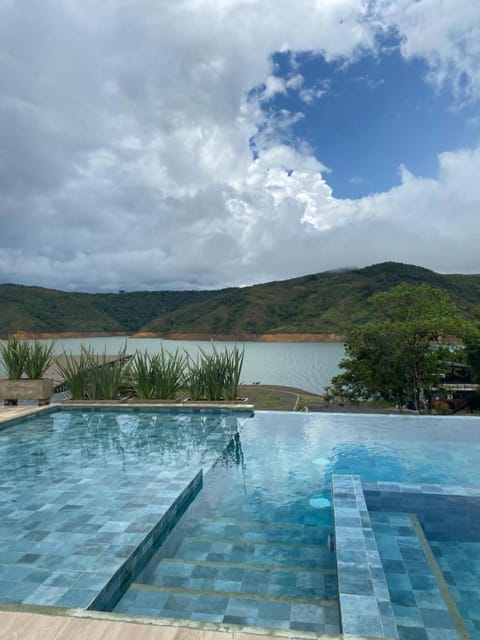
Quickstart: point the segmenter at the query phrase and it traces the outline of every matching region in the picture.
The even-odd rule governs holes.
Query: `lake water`
[[[245,383],[259,382],[265,384],[288,385],[320,394],[338,371],[338,364],[344,353],[343,344],[333,343],[272,343],[250,342],[241,343],[227,342],[216,342],[217,349],[222,350],[226,347],[231,348],[236,344],[240,346],[245,345],[245,357],[241,380]],[[161,345],[171,352],[185,349],[194,359],[198,353],[198,347],[209,351],[212,345],[207,341],[178,341],[154,339],[139,339],[119,337],[105,338],[65,339],[55,341],[55,352],[60,355],[64,350],[68,353],[79,354],[82,344],[91,346],[94,352],[115,355],[126,345],[127,353],[134,354],[136,350],[152,352],[158,351]]]

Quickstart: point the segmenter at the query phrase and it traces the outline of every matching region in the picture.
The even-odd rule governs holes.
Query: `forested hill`
[[[466,316],[471,318],[480,308],[480,275],[442,275],[420,267],[389,262],[364,268],[315,274],[284,281],[246,287],[207,291],[134,292],[103,294],[73,293],[10,284],[0,285],[0,335],[4,336],[19,331],[29,332],[118,333],[152,332],[167,335],[175,333],[198,334],[213,336],[243,336],[282,333],[321,333],[344,334],[353,324],[367,320],[369,316],[368,298],[375,292],[387,290],[403,281],[411,283],[425,283],[447,290]]]

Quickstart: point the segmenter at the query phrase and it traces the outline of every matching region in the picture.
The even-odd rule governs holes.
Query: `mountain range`
[[[237,339],[259,339],[284,335],[307,334],[342,336],[354,325],[370,319],[368,299],[374,293],[387,290],[401,282],[424,283],[446,290],[464,315],[469,318],[475,317],[480,309],[480,275],[442,274],[417,266],[391,262],[387,262],[363,268],[324,272],[281,281],[243,287],[201,291],[148,291],[108,293],[84,293],[66,292],[39,287],[11,284],[0,284],[0,336],[4,338],[14,333],[23,332],[29,335],[65,333],[98,335],[113,334],[132,334],[203,338],[230,337]]]

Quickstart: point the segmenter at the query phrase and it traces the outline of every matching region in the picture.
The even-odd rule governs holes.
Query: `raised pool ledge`
[[[101,465],[86,467],[78,465],[72,471],[66,463],[58,471],[55,484],[45,485],[42,475],[35,476],[36,485],[43,491],[30,494],[31,476],[27,475],[4,482],[6,497],[0,504],[2,547],[0,554],[0,603],[34,605],[87,609],[110,609],[127,587],[132,577],[149,559],[156,546],[175,524],[183,511],[202,486],[202,471],[210,469],[237,431],[237,413],[232,420],[221,418],[205,436],[205,448],[184,466],[159,465],[158,461],[145,459],[131,463],[128,476],[123,477],[120,471],[126,463],[122,457],[113,468],[113,476],[105,477]],[[16,415],[13,422],[30,427],[28,417]],[[48,412],[54,412],[62,420],[62,410],[49,408]],[[1,429],[12,423],[0,424]]]
[[[334,475],[332,479],[332,485],[336,555],[341,626],[343,634],[373,637],[398,639],[398,634],[385,576],[366,504],[360,476]]]
[[[201,489],[203,482],[203,473],[201,468],[193,477],[188,471],[181,472],[170,485],[167,490],[172,491],[172,497],[176,495],[171,504],[134,550],[125,560],[87,607],[89,610],[110,611],[130,584],[135,576],[145,565],[159,546],[174,527],[183,513]],[[178,488],[184,486],[183,490],[178,493]]]

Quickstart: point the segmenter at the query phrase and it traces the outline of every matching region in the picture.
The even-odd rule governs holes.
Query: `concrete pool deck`
[[[57,405],[50,405],[39,407],[37,406],[22,405],[18,406],[0,406],[0,424],[13,420],[21,418],[50,409]]]
[[[259,640],[259,638],[281,640],[292,640],[296,638],[306,638],[302,633],[296,636],[277,634],[271,636],[246,633],[234,631],[219,631],[204,629],[167,626],[161,626],[153,624],[143,624],[130,621],[88,618],[82,617],[48,615],[30,612],[0,611],[0,640],[9,640],[13,638],[22,638],[22,640],[162,640]]]

